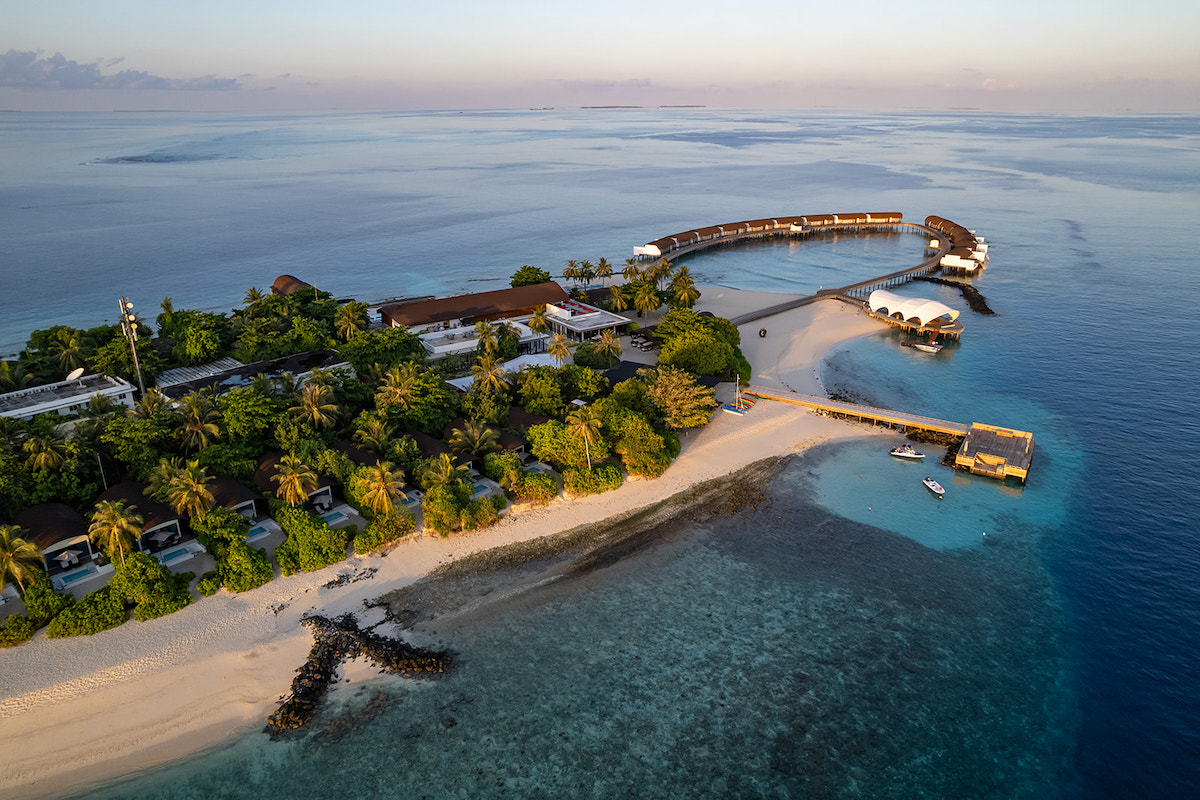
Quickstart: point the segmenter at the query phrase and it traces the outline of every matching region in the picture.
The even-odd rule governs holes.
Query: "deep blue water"
[[[1029,485],[1020,488],[934,469],[949,492],[940,503],[925,495],[911,466],[878,457],[876,445],[843,445],[802,460],[775,481],[769,505],[745,518],[700,529],[670,547],[485,615],[423,632],[460,653],[460,669],[438,685],[383,684],[404,699],[367,728],[334,744],[245,742],[114,789],[119,796],[249,796],[267,791],[312,797],[354,778],[365,796],[466,793],[475,796],[608,796],[1187,797],[1200,782],[1200,575],[1194,446],[1199,429],[1194,219],[1200,211],[1197,118],[1187,116],[1091,118],[961,114],[855,114],[697,110],[437,113],[263,117],[174,114],[0,116],[0,338],[9,353],[36,326],[109,320],[121,293],[152,317],[163,295],[179,306],[226,309],[286,271],[342,296],[368,298],[489,288],[524,263],[556,269],[568,258],[623,262],[635,244],[700,225],[780,214],[902,210],[911,221],[936,213],[976,230],[992,244],[992,265],[977,283],[997,315],[973,315],[954,291],[921,283],[901,289],[964,309],[965,337],[934,358],[907,350],[886,330],[831,353],[824,379],[892,407],[1034,431],[1039,445]],[[857,242],[729,248],[688,260],[698,279],[746,288],[801,292],[877,274],[920,260],[920,239],[900,236]]]

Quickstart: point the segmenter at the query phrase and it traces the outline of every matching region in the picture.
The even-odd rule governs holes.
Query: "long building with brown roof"
[[[380,310],[384,323],[390,326],[403,326],[413,329],[429,328],[440,323],[459,322],[462,326],[473,325],[480,321],[489,321],[530,314],[547,304],[563,302],[569,299],[567,293],[555,281],[512,288],[411,303],[384,306]]]

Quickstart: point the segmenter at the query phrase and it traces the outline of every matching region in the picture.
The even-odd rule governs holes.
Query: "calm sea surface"
[[[189,114],[0,114],[0,353],[16,352],[32,328],[111,321],[122,293],[151,318],[165,295],[177,306],[227,310],[283,272],[358,299],[497,288],[522,263],[557,270],[567,258],[623,262],[635,245],[694,226],[783,214],[898,210],[915,222],[936,213],[976,230],[992,244],[992,265],[976,283],[997,315],[973,315],[955,291],[918,282],[899,290],[962,308],[967,334],[934,358],[904,348],[886,329],[830,353],[823,379],[884,405],[962,421],[982,421],[1034,431],[1039,444],[1029,485],[1019,487],[888,459],[877,443],[830,446],[798,459],[769,486],[767,503],[734,519],[704,526],[620,565],[419,633],[457,652],[459,668],[435,685],[379,679],[396,701],[385,714],[342,739],[271,744],[255,732],[233,746],[108,789],[118,797],[464,796],[1178,798],[1200,784],[1200,528],[1196,507],[1200,429],[1195,219],[1200,218],[1200,127],[1195,116],[1033,117],[974,114],[859,114],[684,110],[427,113],[263,117]],[[750,289],[809,292],[919,262],[922,240],[900,236],[724,249],[686,261],[700,281]],[[935,502],[918,481],[932,471],[948,492]],[[351,692],[334,700],[330,713],[362,701]]]

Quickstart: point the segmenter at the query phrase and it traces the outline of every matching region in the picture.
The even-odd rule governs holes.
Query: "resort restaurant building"
[[[548,337],[547,333],[535,332],[528,327],[527,321],[533,313],[549,304],[569,300],[566,292],[555,281],[539,284],[440,299],[434,299],[384,306],[380,310],[384,324],[393,327],[403,326],[418,334],[424,347],[432,358],[472,351],[478,346],[474,327],[479,321],[502,322],[514,329],[518,337],[518,353],[542,352]]]
[[[93,396],[100,395],[128,408],[133,408],[135,387],[121,378],[104,375],[89,375],[78,378],[19,390],[0,395],[0,416],[29,420],[40,414],[55,413],[64,416],[74,414],[84,407]]]
[[[871,293],[868,299],[868,306],[871,311],[882,316],[890,317],[913,326],[947,326],[959,317],[960,312],[934,300],[917,298],[907,298],[885,290],[876,290]]]

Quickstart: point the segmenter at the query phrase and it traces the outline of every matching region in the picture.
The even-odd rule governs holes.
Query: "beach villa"
[[[12,523],[29,532],[26,539],[34,544],[43,555],[46,571],[56,589],[61,591],[74,586],[89,582],[98,577],[111,575],[115,568],[111,564],[100,566],[102,554],[90,541],[88,534],[88,523],[75,509],[65,504],[52,502],[32,506],[17,514]]]
[[[137,542],[138,549],[152,556],[161,563],[168,566],[191,558],[206,551],[196,539],[184,522],[181,515],[168,506],[152,499],[144,493],[145,485],[139,482],[127,481],[115,485],[99,495],[97,501],[122,501],[127,508],[134,508],[143,518],[142,530]]]
[[[254,484],[265,494],[271,497],[280,497],[278,491],[281,485],[279,481],[271,480],[279,473],[282,466],[282,453],[268,453],[261,459],[253,477]],[[306,504],[323,511],[327,510],[333,506],[333,482],[326,476],[318,475],[316,487],[307,493]]]

